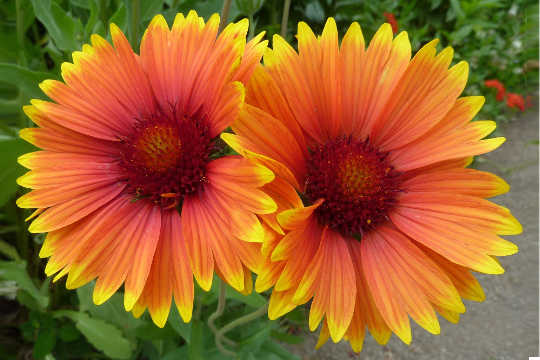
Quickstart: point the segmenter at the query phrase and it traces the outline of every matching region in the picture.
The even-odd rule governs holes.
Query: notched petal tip
[[[48,94],[54,89],[56,82],[56,80],[51,79],[48,79],[44,80],[38,84],[39,88],[46,94]]]
[[[110,23],[109,27],[111,36],[114,37],[118,36],[119,35],[124,35],[121,29],[114,23]]]
[[[164,29],[169,30],[168,24],[167,24],[166,20],[162,14],[159,14],[155,16],[154,17],[147,28],[156,27]]]
[[[124,294],[124,307],[127,312],[130,312],[133,308],[137,302],[139,296],[134,296],[136,295],[131,292],[125,291]]]

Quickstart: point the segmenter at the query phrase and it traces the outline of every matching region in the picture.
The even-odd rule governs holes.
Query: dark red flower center
[[[147,198],[165,208],[171,208],[179,204],[185,196],[196,192],[206,180],[206,166],[210,159],[210,155],[214,146],[209,134],[209,127],[206,120],[198,116],[193,119],[184,117],[173,110],[160,110],[156,114],[137,120],[130,135],[121,141],[121,166],[125,169],[128,191],[136,198]]]
[[[400,191],[400,174],[395,171],[387,159],[387,153],[379,152],[371,146],[368,140],[360,142],[353,140],[349,137],[341,137],[327,143],[312,150],[307,165],[307,174],[305,188],[305,194],[310,203],[322,197],[325,201],[315,212],[319,222],[324,226],[328,226],[346,236],[354,236],[358,238],[387,218],[388,211],[394,206],[396,193]]]

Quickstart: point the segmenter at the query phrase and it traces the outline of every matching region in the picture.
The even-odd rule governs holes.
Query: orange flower
[[[493,121],[470,121],[483,105],[484,97],[459,97],[467,81],[468,65],[463,61],[449,68],[453,54],[451,47],[436,53],[436,40],[427,44],[411,59],[411,46],[405,31],[393,39],[391,25],[385,24],[379,29],[366,50],[360,26],[353,22],[339,45],[335,19],[329,18],[320,38],[303,22],[298,25],[298,54],[282,37],[274,36],[272,49],[264,55],[264,66],[258,67],[247,86],[246,105],[232,128],[238,135],[222,134],[223,139],[246,158],[257,159],[276,173],[276,180],[264,187],[278,204],[278,217],[264,216],[267,235],[262,250],[265,259],[255,285],[257,292],[274,286],[269,305],[269,318],[274,319],[312,299],[308,325],[313,332],[323,320],[319,346],[330,336],[336,342],[345,337],[356,351],[361,351],[366,326],[379,343],[385,344],[393,332],[407,344],[412,340],[409,316],[430,332],[437,334],[440,330],[435,310],[454,323],[465,310],[461,297],[482,302],[485,294],[469,270],[498,275],[504,271],[495,257],[516,253],[517,246],[497,236],[521,233],[521,226],[508,210],[485,199],[508,191],[508,184],[493,174],[466,168],[472,156],[489,152],[503,143],[504,138],[483,139],[496,128]]]
[[[485,80],[484,84],[485,84],[486,87],[493,88],[497,89],[496,100],[499,101],[503,101],[506,95],[506,91],[504,86],[500,81],[495,79],[490,79],[492,80]]]
[[[172,295],[184,321],[190,321],[193,304],[193,275],[204,290],[210,290],[214,270],[237,291],[249,292],[251,288],[251,271],[256,269],[260,245],[253,242],[262,242],[263,229],[255,214],[272,213],[276,208],[275,201],[258,189],[275,177],[269,170],[237,156],[216,157],[220,149],[214,139],[233,122],[244,103],[244,82],[249,78],[266,47],[261,34],[246,44],[247,20],[228,25],[218,37],[219,16],[213,15],[206,24],[193,10],[185,17],[178,13],[171,30],[161,15],[154,17],[142,40],[140,55],[134,53],[121,30],[113,24],[110,31],[114,46],[95,34],[91,38],[92,45],[84,45],[82,51],[73,53],[73,63],[62,63],[62,82],[47,79],[40,86],[54,102],[35,100],[23,110],[40,127],[21,130],[21,137],[43,150],[23,155],[18,161],[31,170],[17,180],[19,184],[34,190],[18,199],[17,204],[24,208],[38,208],[29,230],[34,233],[48,232],[39,256],[49,258],[45,271],[48,276],[55,274],[55,281],[67,274],[66,288],[74,289],[97,278],[93,298],[96,304],[103,303],[124,284],[124,307],[139,317],[147,306],[155,323],[163,327],[168,316]]]
[[[517,94],[513,93],[508,93],[506,102],[508,107],[516,109],[518,109],[521,111],[525,111],[525,100],[522,95]]]
[[[394,35],[398,33],[398,29],[399,29],[398,23],[393,13],[384,12],[383,15],[391,26],[392,27],[392,31]]]

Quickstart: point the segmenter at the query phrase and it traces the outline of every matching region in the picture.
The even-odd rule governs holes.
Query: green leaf
[[[43,308],[41,304],[27,291],[19,288],[16,294],[16,298],[18,302],[26,307],[26,308],[37,311],[43,311]]]
[[[190,338],[191,340],[188,346],[188,354],[190,360],[203,360],[203,323],[199,320],[192,320],[191,333]]]
[[[263,327],[263,328],[256,332],[252,335],[245,339],[243,339],[239,345],[241,346],[240,355],[241,358],[246,358],[247,354],[252,354],[258,352],[264,342],[270,338],[271,328],[266,326]]]
[[[461,27],[457,31],[452,33],[451,36],[453,44],[454,43],[460,43],[471,33],[473,29],[473,25],[468,24]]]
[[[265,305],[267,301],[263,296],[258,293],[254,291],[248,295],[243,295],[236,291],[231,287],[227,285],[226,294],[227,298],[236,300],[245,304],[253,308],[259,308]]]
[[[245,15],[248,16],[252,16],[261,8],[264,3],[264,0],[235,0],[236,5],[240,13]]]
[[[21,139],[16,139],[13,138],[5,140],[0,140],[0,161],[0,184],[3,184],[0,187],[0,206],[4,205],[15,193],[19,187],[16,183],[16,179],[20,176],[24,174],[25,170],[23,167],[17,164],[17,157],[23,154],[34,150],[35,148]]]
[[[80,49],[82,38],[82,26],[81,21],[70,16],[55,2],[51,2],[51,0],[31,0],[36,16],[45,27],[58,48],[64,51],[69,52]]]
[[[76,340],[79,339],[81,334],[77,329],[72,323],[67,323],[62,326],[59,330],[59,338],[64,342],[71,342]]]
[[[141,339],[148,340],[156,340],[173,339],[177,336],[175,331],[171,327],[167,326],[163,328],[158,328],[155,324],[147,322],[142,324],[135,329],[135,333],[136,337]]]
[[[41,293],[35,285],[29,276],[26,270],[26,262],[6,261],[0,261],[0,278],[8,280],[13,280],[17,282],[18,287],[22,289],[27,291],[38,303],[42,310],[46,308],[48,304],[49,300],[48,296]]]
[[[280,332],[278,331],[272,330],[271,335],[274,338],[282,342],[284,342],[290,344],[298,344],[303,342],[304,338],[300,336],[295,335],[284,332]]]
[[[131,350],[130,343],[122,335],[119,329],[108,323],[102,320],[91,318],[85,314],[81,314],[76,323],[77,328],[87,339],[93,346],[102,351],[108,356],[114,359],[128,359],[131,355]]]
[[[101,351],[110,358],[117,359],[127,359],[131,357],[132,350],[130,342],[126,339],[118,328],[103,320],[94,318],[85,313],[67,310],[55,311],[53,315],[57,317],[64,316],[69,318],[74,321],[77,328],[95,348]]]
[[[462,9],[459,0],[450,0],[450,4],[455,14],[458,19],[461,19],[465,17],[465,14]]]
[[[171,311],[169,317],[168,322],[177,333],[188,343],[190,342],[191,338],[191,327],[192,323],[185,323],[179,314],[177,309],[175,305],[171,305]]]
[[[298,307],[293,310],[285,315],[285,318],[290,321],[297,324],[302,324],[302,325],[307,323],[307,318],[306,311],[304,307]]]
[[[265,350],[264,351],[273,353],[277,355],[282,359],[287,360],[301,360],[299,357],[291,353],[280,345],[272,341],[267,341],[261,346],[261,350]]]
[[[188,347],[186,346],[182,346],[166,353],[161,359],[162,360],[171,360],[186,359],[188,356]]]
[[[4,99],[0,98],[0,116],[5,117],[11,117],[15,118],[19,113],[21,110],[20,100],[18,98],[12,99]]]
[[[208,19],[212,14],[216,13],[220,13],[223,5],[223,1],[219,0],[209,0],[205,1],[196,1],[192,4],[188,1],[181,5],[179,11],[186,13],[193,8],[193,9],[197,11],[198,15],[204,18],[204,19]],[[240,14],[240,12],[235,1],[232,1],[231,6],[229,12],[228,22],[230,22],[237,18]]]
[[[103,304],[98,306],[93,303],[92,294],[94,285],[92,283],[76,289],[79,302],[79,306],[80,310],[89,312],[93,317],[102,319],[112,323],[120,328],[128,335],[134,335],[134,330],[143,323],[141,320],[134,318],[132,314],[125,311],[121,294],[116,293],[107,301]]]
[[[70,0],[71,4],[78,7],[86,9],[90,9],[91,3],[95,2],[92,0]]]
[[[54,328],[40,328],[36,341],[34,344],[33,354],[34,358],[38,359],[42,359],[47,355],[53,350],[56,343],[56,332]]]
[[[160,13],[163,7],[163,0],[146,0],[141,2],[140,10],[141,12],[141,21],[144,21],[149,20],[155,16],[156,14]]]
[[[15,64],[5,63],[0,63],[0,77],[1,81],[11,84],[17,87],[31,98],[45,98],[45,96],[38,86],[40,82],[46,79],[53,78],[51,73],[33,71]]]
[[[16,261],[20,261],[21,260],[19,255],[15,247],[8,243],[2,240],[0,240],[0,252],[11,259]]]
[[[92,0],[88,2],[89,4],[90,15],[88,20],[84,28],[84,33],[85,39],[89,39],[90,35],[97,32],[96,30],[100,27],[103,28],[103,25],[99,19],[100,8],[99,7],[99,2],[96,0]]]
[[[18,50],[17,37],[12,33],[6,33],[0,32],[0,61],[4,62],[5,61],[17,61]]]
[[[116,11],[112,16],[109,21],[112,23],[116,24],[125,34],[127,30],[127,12],[123,2],[118,6],[118,8]]]

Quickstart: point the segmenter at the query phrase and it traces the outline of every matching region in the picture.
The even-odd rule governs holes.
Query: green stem
[[[130,29],[129,27],[130,42],[135,50],[138,48],[139,31],[140,11],[140,0],[131,0],[130,11]]]
[[[199,320],[201,317],[203,304],[200,298],[200,296],[196,295],[195,298],[195,310],[193,316],[194,319]]]
[[[249,14],[248,18],[249,20],[249,24],[248,37],[247,39],[248,41],[252,39],[254,35],[255,31],[255,25],[254,21],[253,14]]]
[[[18,230],[18,226],[14,225],[10,226],[4,226],[0,228],[0,234],[10,233],[12,232],[16,232]]]
[[[220,32],[224,29],[227,24],[229,15],[230,8],[232,1],[233,0],[224,0],[220,18],[221,18],[220,24],[218,32]]]
[[[233,352],[224,348],[222,342],[226,333],[232,330],[237,327],[252,321],[266,314],[267,310],[268,304],[265,305],[253,312],[236,319],[227,324],[222,328],[220,330],[216,336],[216,345],[221,352],[227,355],[231,356],[235,356],[237,354]]]
[[[27,62],[24,49],[24,39],[25,35],[24,30],[24,13],[22,9],[22,0],[16,0],[16,30],[17,34],[18,52],[18,59],[19,65],[27,66]]]
[[[24,219],[25,217],[23,212],[24,210],[17,207],[13,201],[13,205],[15,208],[16,217],[17,233],[17,245],[18,251],[22,259],[28,261],[28,267],[33,259],[29,259],[29,247],[28,234],[26,230],[26,225]],[[17,197],[21,195],[19,187],[19,191],[17,191]]]
[[[287,33],[287,29],[289,13],[291,2],[291,0],[285,0],[284,5],[282,19],[281,25],[281,29],[280,33],[283,38],[286,38]]]
[[[107,2],[107,0],[99,0],[99,18],[103,25],[106,26],[109,18]]]
[[[223,314],[225,308],[226,302],[226,286],[224,282],[220,279],[219,295],[218,300],[218,305],[215,312],[210,315],[207,322],[208,325],[216,338],[218,334],[218,330],[215,324],[215,320]],[[235,344],[232,340],[225,338],[224,337],[224,342],[233,347]]]

